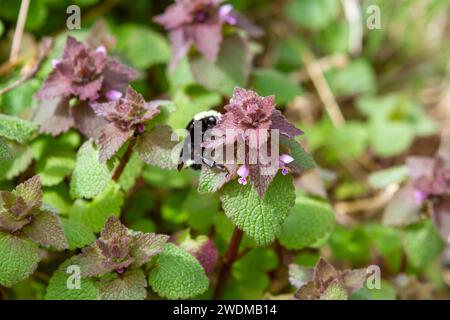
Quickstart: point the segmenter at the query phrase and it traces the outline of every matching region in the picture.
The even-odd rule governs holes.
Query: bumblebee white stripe
[[[201,120],[208,117],[213,116],[219,118],[221,117],[221,113],[218,112],[213,110],[208,111],[202,112],[201,112],[195,115],[193,119],[194,120],[196,121]]]

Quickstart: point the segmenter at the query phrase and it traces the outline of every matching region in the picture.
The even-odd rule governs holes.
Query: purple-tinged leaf
[[[402,226],[410,224],[418,221],[419,219],[422,206],[422,203],[419,203],[416,194],[416,190],[414,186],[410,183],[403,187],[395,194],[393,198],[385,209],[383,216],[383,224],[393,226]]]
[[[450,243],[450,195],[438,200],[433,204],[432,209],[432,219],[434,223],[437,227],[442,237],[446,243]]]
[[[156,166],[165,169],[175,169],[177,166],[182,146],[178,141],[172,141],[172,129],[168,126],[165,125],[161,126],[157,126],[150,131],[146,132],[140,137],[136,146],[136,151],[141,159],[148,164]]]
[[[99,289],[100,293],[100,300],[143,300],[147,297],[147,292],[145,288],[147,287],[147,282],[146,277],[143,271],[139,269],[131,270],[120,276],[113,278],[105,278],[100,280],[97,285]]]
[[[69,102],[68,98],[56,98],[49,100],[44,100],[40,101],[38,106],[33,116],[33,121],[39,125],[40,125],[40,132],[45,133],[51,134],[52,136],[56,136],[62,133],[67,131],[74,126],[74,120],[70,111]]]
[[[123,238],[128,236],[128,229],[122,224],[118,218],[112,215],[108,218],[102,231],[101,232],[101,239],[106,240],[110,240],[114,237],[116,236],[120,238]]]
[[[111,158],[120,148],[125,142],[133,136],[133,131],[129,130],[124,131],[118,128],[115,123],[109,123],[104,127],[100,136],[97,140],[97,143],[99,147],[99,162],[103,163]]]
[[[165,244],[169,238],[168,236],[164,235],[159,235],[152,233],[143,233],[139,232],[132,235],[132,239],[131,243],[130,254],[134,258],[133,267],[139,267],[148,262],[151,258],[159,253],[163,250]]]
[[[40,205],[42,200],[43,195],[41,187],[41,182],[39,176],[35,176],[16,186],[15,192],[17,196],[22,198],[30,205]]]
[[[81,102],[71,108],[72,115],[74,120],[74,126],[85,136],[94,140],[98,139],[103,129],[108,123],[105,119],[95,114],[90,105],[86,102]]]
[[[278,129],[280,133],[281,134],[291,138],[304,134],[304,132],[296,127],[290,123],[288,121],[282,114],[279,110],[274,110],[272,113],[270,118],[272,123],[271,128],[272,129]]]
[[[64,233],[63,227],[60,218],[56,214],[49,212],[44,211],[34,216],[32,222],[23,229],[24,232],[29,238],[43,246],[53,248],[57,250],[61,250],[68,249],[68,244],[67,239]]]

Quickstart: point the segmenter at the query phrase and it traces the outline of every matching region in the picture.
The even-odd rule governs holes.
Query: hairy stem
[[[134,135],[130,141],[126,151],[120,162],[113,175],[112,178],[113,181],[117,182],[122,174],[126,165],[130,159],[131,155],[132,155],[133,149],[136,143],[136,136]]]
[[[223,265],[220,271],[218,281],[215,290],[214,295],[214,299],[217,300],[222,299],[226,285],[231,272],[232,267],[235,261],[239,258],[238,254],[241,241],[243,237],[243,231],[235,227],[232,237],[225,256]]]

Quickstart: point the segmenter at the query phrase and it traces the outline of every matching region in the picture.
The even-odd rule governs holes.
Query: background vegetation
[[[377,265],[381,267],[382,285],[380,290],[362,289],[352,295],[353,299],[450,299],[450,250],[426,211],[414,223],[388,223],[385,210],[408,179],[405,161],[411,155],[434,156],[441,143],[444,129],[450,127],[450,3],[446,0],[358,0],[362,28],[347,18],[344,7],[352,1],[325,0],[230,0],[234,7],[263,29],[265,35],[251,43],[255,56],[248,83],[239,72],[215,70],[200,84],[192,74],[185,59],[172,75],[167,73],[170,47],[165,31],[151,20],[163,11],[171,1],[80,0],[76,1],[32,0],[18,61],[8,61],[20,1],[0,0],[0,88],[4,88],[23,76],[33,64],[39,40],[47,34],[55,38],[55,48],[49,56],[59,57],[68,33],[83,39],[95,22],[104,18],[117,42],[114,53],[121,61],[141,71],[143,77],[131,85],[148,99],[163,98],[173,100],[177,110],[168,116],[167,123],[174,128],[183,128],[196,113],[213,108],[220,110],[229,98],[235,86],[253,88],[261,95],[275,94],[278,108],[306,134],[300,138],[313,155],[318,167],[295,178],[296,204],[285,222],[279,239],[270,246],[260,247],[246,237],[240,249],[246,253],[234,265],[225,297],[237,299],[289,298],[295,290],[289,282],[288,265],[313,266],[323,256],[338,269],[355,268]],[[70,189],[70,178],[76,167],[77,153],[85,138],[73,130],[56,138],[36,134],[22,141],[16,137],[3,137],[0,147],[14,154],[12,158],[0,160],[0,190],[9,190],[36,174],[41,176],[45,202],[57,208],[63,218],[92,215],[96,217],[121,213],[121,219],[130,229],[171,235],[189,227],[193,235],[211,235],[223,257],[234,228],[223,212],[218,194],[201,194],[197,192],[199,173],[189,170],[171,171],[149,166],[134,156],[119,183],[121,187],[103,192],[92,200],[76,199]],[[1,287],[0,296],[6,299],[44,299],[49,279],[69,254],[43,251],[39,269],[28,278],[7,289]],[[52,67],[48,60],[35,77],[0,97],[0,117],[7,115],[29,120],[38,103],[33,96]],[[82,30],[68,32],[66,28],[66,7],[75,3],[82,8]],[[381,11],[381,29],[369,30],[366,25],[368,5],[378,5]],[[87,224],[91,231],[99,232],[105,220],[90,220]],[[209,290],[196,298],[210,298],[213,293]],[[156,298],[151,291],[148,298]]]

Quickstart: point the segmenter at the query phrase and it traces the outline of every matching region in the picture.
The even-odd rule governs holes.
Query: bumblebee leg
[[[218,163],[211,159],[205,158],[205,156],[202,160],[204,164],[210,168],[216,168],[221,171],[229,173],[228,169],[223,165]]]

